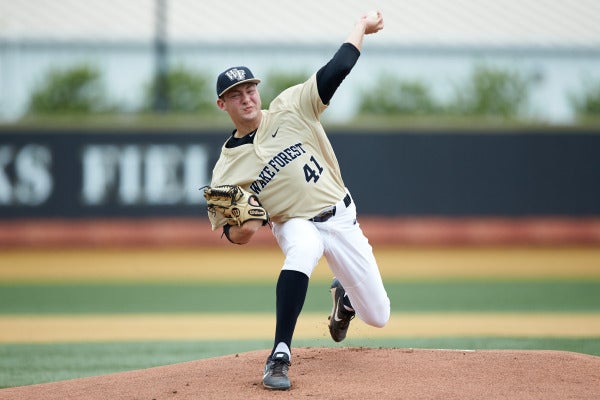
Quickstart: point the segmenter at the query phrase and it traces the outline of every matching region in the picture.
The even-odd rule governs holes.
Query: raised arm
[[[362,48],[362,44],[364,36],[365,35],[376,33],[383,29],[384,23],[381,11],[377,11],[377,15],[364,15],[359,18],[355,23],[353,28],[346,40],[346,42],[351,44],[355,47],[360,51]]]
[[[341,46],[330,61],[317,72],[317,85],[320,98],[324,104],[328,104],[341,83],[350,72],[359,58],[362,45],[362,40],[365,34],[371,34],[383,29],[383,20],[381,12],[377,12],[377,17],[362,16],[355,24],[353,29],[346,40]]]

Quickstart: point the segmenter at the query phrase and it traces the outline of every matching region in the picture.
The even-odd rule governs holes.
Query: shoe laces
[[[340,315],[341,319],[338,323],[340,328],[343,329],[347,329],[349,325],[351,320],[355,318],[355,312],[347,310],[343,309],[345,308],[340,308],[338,311],[339,316]]]
[[[290,364],[289,362],[283,359],[273,359],[272,358],[270,368],[272,377],[273,376],[287,376],[288,368]]]

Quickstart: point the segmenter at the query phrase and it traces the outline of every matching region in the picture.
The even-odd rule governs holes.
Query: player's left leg
[[[291,364],[291,344],[297,320],[305,300],[310,275],[323,253],[323,244],[320,234],[313,224],[305,220],[293,219],[283,223],[273,223],[273,233],[285,256],[285,261],[278,279],[276,289],[276,321],[274,345],[265,365],[265,369],[263,377],[263,386],[269,389],[287,390],[292,386],[288,376],[288,369]]]
[[[285,261],[279,276],[276,289],[276,329],[273,353],[278,351],[277,346],[282,342],[286,344],[289,349],[282,349],[289,351],[297,319],[303,307],[307,291],[310,275],[323,254],[323,243],[320,234],[313,224],[305,220],[297,219],[292,219],[286,222],[273,224],[273,233],[285,256]]]

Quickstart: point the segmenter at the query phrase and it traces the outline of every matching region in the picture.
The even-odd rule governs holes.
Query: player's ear
[[[224,111],[226,110],[226,105],[224,100],[220,97],[219,97],[216,102],[216,103],[219,108],[220,109]]]

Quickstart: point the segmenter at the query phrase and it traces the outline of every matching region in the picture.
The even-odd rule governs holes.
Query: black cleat
[[[286,353],[278,352],[268,358],[265,367],[262,384],[265,388],[273,390],[286,390],[290,389],[291,385],[288,375],[288,369],[291,364],[289,357]]]
[[[344,306],[344,300],[345,290],[337,279],[334,279],[330,290],[332,295],[333,305],[332,311],[329,317],[329,329],[332,339],[336,342],[340,342],[345,339],[349,326],[350,322],[355,316],[355,312],[347,310]]]

